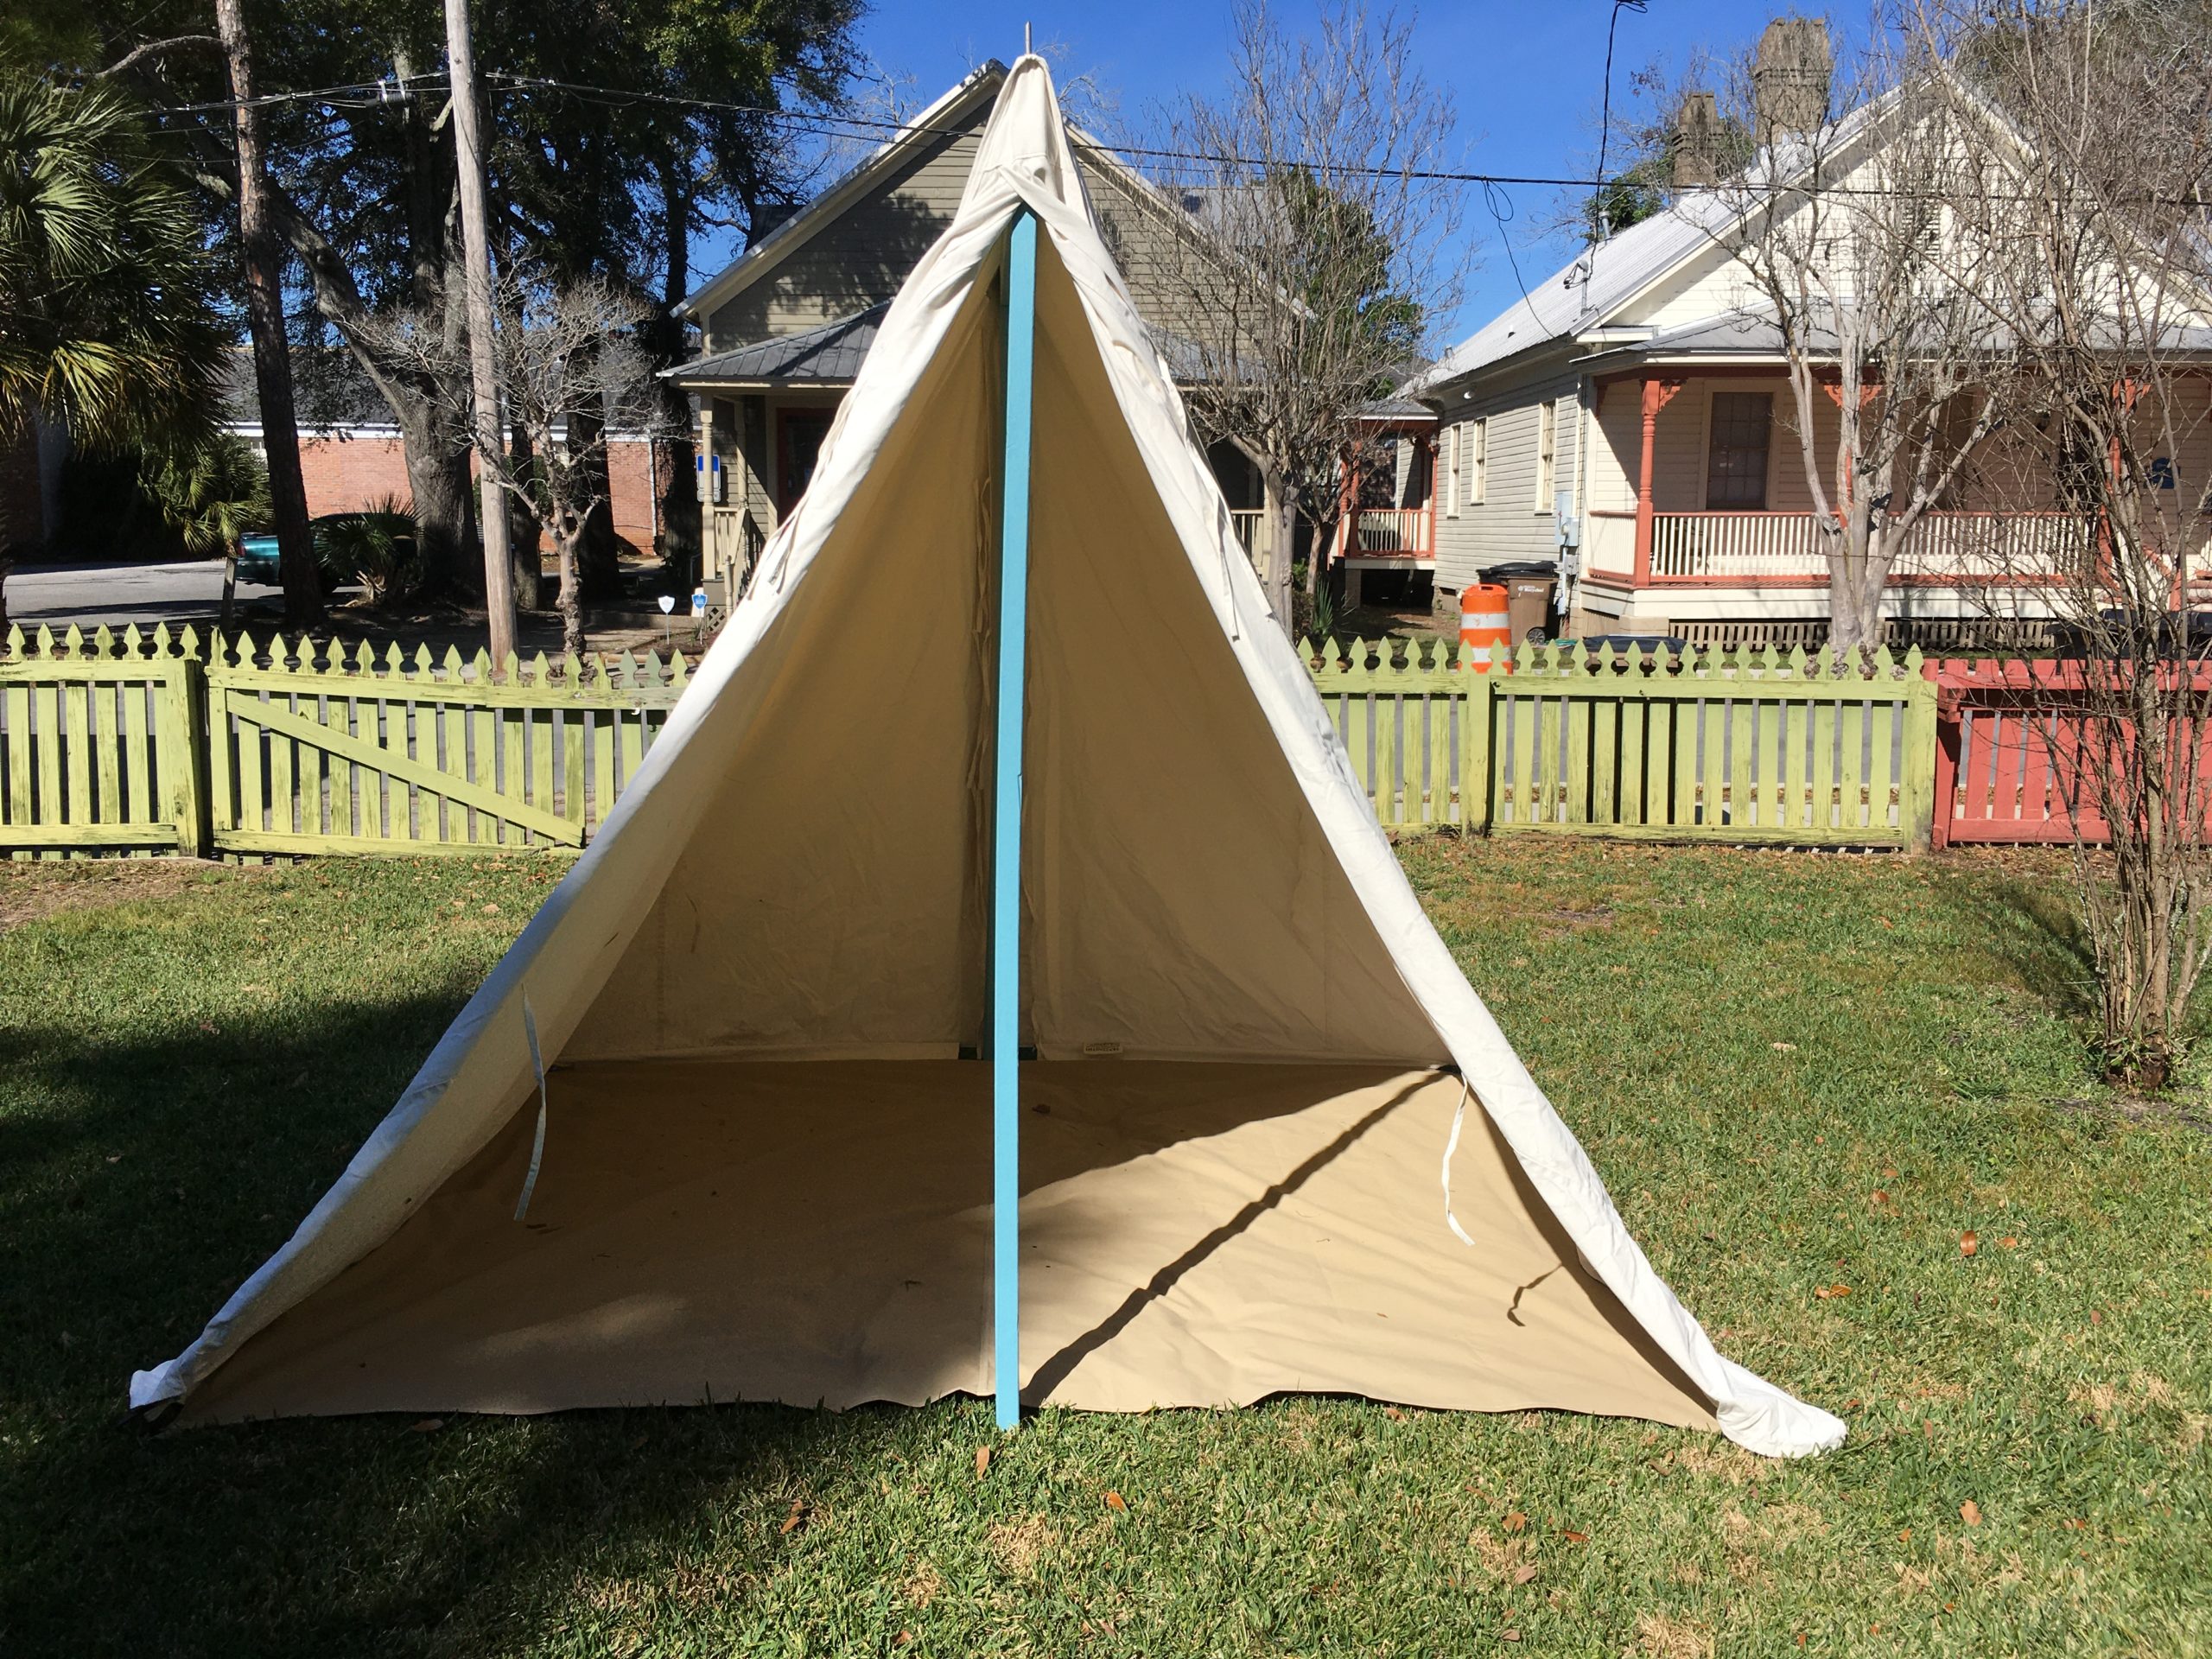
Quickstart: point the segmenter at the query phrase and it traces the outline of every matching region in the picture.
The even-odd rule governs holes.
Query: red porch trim
[[[1640,470],[1638,481],[1634,563],[1634,577],[1638,586],[1648,585],[1651,578],[1651,564],[1656,523],[1653,483],[1656,417],[1661,410],[1684,387],[1685,378],[1645,375],[1642,383]]]

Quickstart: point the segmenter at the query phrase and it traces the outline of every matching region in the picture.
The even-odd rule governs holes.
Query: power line
[[[822,137],[855,138],[872,133],[973,138],[975,129],[938,126],[918,122],[799,111],[494,72],[484,77],[488,82],[516,91],[556,92],[593,99],[610,107],[640,104],[753,116],[777,121]],[[1117,143],[1109,147],[1117,156],[1262,169],[1304,165],[1328,175],[1491,187],[1541,187],[1591,190],[1603,186],[1602,176],[1516,175],[1437,168],[1396,168],[1332,165]],[[442,90],[448,83],[441,73],[302,92],[264,94],[254,100],[257,106],[290,101],[359,108],[404,102],[417,90]],[[1748,194],[1949,200],[1955,193],[1937,189],[1823,181],[1809,188],[1771,183],[1744,187]],[[235,101],[212,100],[202,103],[151,107],[154,114],[187,114],[234,110]],[[2133,205],[2196,207],[2196,201],[2145,197]],[[1981,193],[1980,200],[2041,200],[2025,194],[2006,197]],[[1726,186],[1711,188],[1706,194],[1725,194]]]
[[[1596,200],[1598,232],[1602,241],[1609,230],[1605,218],[1605,166],[1610,135],[1610,97],[1617,26],[1621,11],[1627,9],[1643,15],[1648,10],[1648,0],[1614,0],[1609,21],[1605,56],[1601,86],[1601,116],[1599,147],[1596,171],[1599,181]]]

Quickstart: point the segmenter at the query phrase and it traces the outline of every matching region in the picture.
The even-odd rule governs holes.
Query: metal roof
[[[1583,251],[1401,390],[1414,397],[1529,350],[1597,327],[1622,304],[1718,239],[1748,211],[1758,211],[1773,179],[1791,179],[1802,171],[1816,147],[1807,140],[1786,138],[1759,152],[1736,188],[1684,192],[1669,208]],[[1895,88],[1845,114],[1820,135],[1818,147],[1833,156],[1869,137],[1898,96]]]
[[[1573,336],[1699,251],[1713,245],[1713,238],[1736,214],[1714,193],[1700,191],[1584,252],[1541,283],[1535,285],[1478,332],[1453,348],[1404,389],[1414,395],[1544,344]]]
[[[889,305],[886,301],[851,316],[803,333],[745,344],[727,352],[697,359],[664,372],[681,385],[727,382],[788,382],[840,385],[851,384],[874,343]]]

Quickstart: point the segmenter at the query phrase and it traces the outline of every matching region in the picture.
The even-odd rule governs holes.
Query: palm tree
[[[170,449],[150,460],[143,474],[145,486],[188,553],[203,557],[219,554],[226,559],[219,629],[226,635],[231,626],[238,552],[244,535],[269,523],[271,509],[270,481],[266,469],[247,445],[234,436],[219,433],[197,443]]]
[[[11,435],[35,416],[60,424],[79,448],[105,452],[194,443],[212,431],[213,384],[225,336],[209,297],[215,286],[189,186],[177,167],[156,155],[143,110],[111,87],[65,87],[14,67],[0,65],[0,438]],[[5,625],[4,589],[0,589],[0,625]]]

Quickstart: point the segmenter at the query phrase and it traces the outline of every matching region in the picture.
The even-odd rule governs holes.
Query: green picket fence
[[[16,857],[122,851],[202,853],[207,849],[199,712],[198,637],[190,629],[174,638],[165,626],[143,635],[137,627],[86,636],[73,626],[59,638],[43,627],[29,640],[20,628],[10,629],[0,667],[0,776],[4,776],[4,808],[0,810],[0,850]]]
[[[0,852],[18,858],[142,850],[241,855],[460,851],[582,845],[626,787],[690,677],[682,655],[492,661],[483,652],[220,639],[162,628],[9,633],[0,666]],[[1446,641],[1353,640],[1313,647],[1314,680],[1363,789],[1385,826],[1814,845],[1925,847],[1934,806],[1936,694],[1917,653],[1877,655],[1868,673],[1835,673],[1802,651],[1711,646],[1673,653],[1522,646],[1498,672],[1466,672]]]
[[[466,660],[452,647],[440,659],[425,648],[327,645],[321,659],[245,641],[217,649],[206,671],[213,847],[219,852],[300,854],[461,851],[582,844],[626,785],[689,679],[680,652],[665,664],[654,653],[612,658],[509,659],[497,677],[486,653]]]
[[[1326,641],[1311,658],[1318,688],[1380,821],[1392,829],[1452,824],[1478,832],[1534,831],[1656,839],[1882,847],[1926,847],[1934,804],[1936,694],[1918,652],[1876,654],[1866,672],[1837,671],[1799,649],[1691,647],[1681,652],[1522,646],[1489,671],[1466,671],[1445,641]]]
[[[160,629],[9,634],[0,668],[0,772],[7,782],[0,850],[17,858],[137,849],[245,855],[465,851],[583,844],[628,783],[690,678],[682,654],[508,660],[498,674],[487,654],[402,647],[210,639]]]

